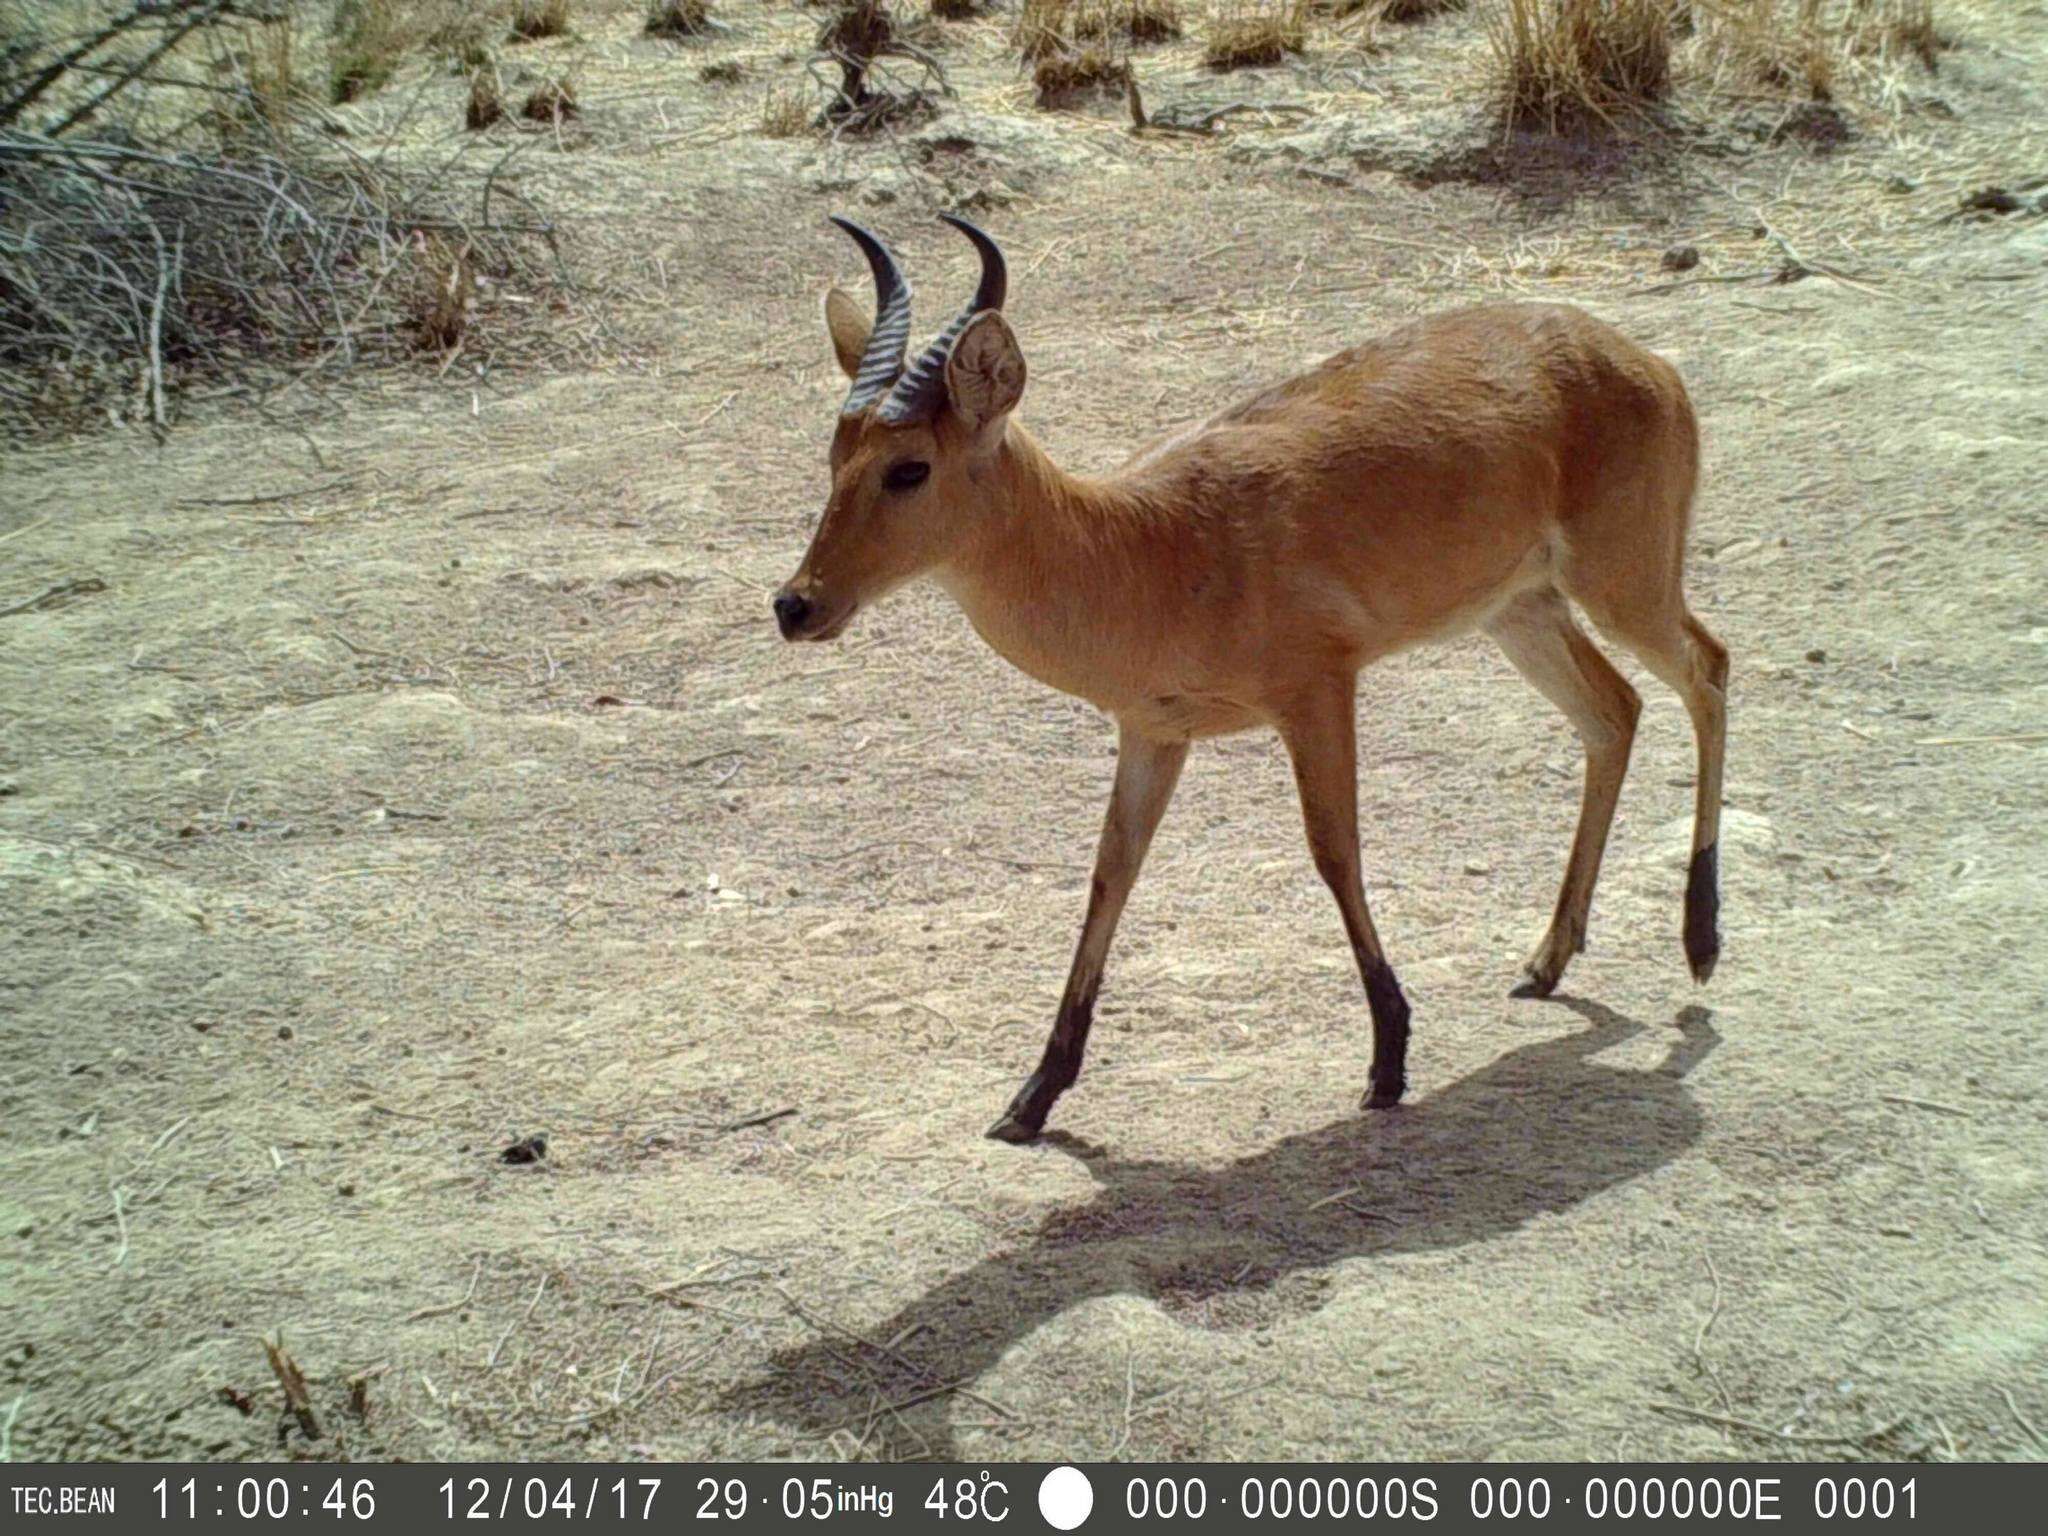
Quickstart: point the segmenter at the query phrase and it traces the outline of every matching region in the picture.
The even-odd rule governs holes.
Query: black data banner
[[[276,1526],[406,1531],[446,1524],[753,1532],[827,1527],[845,1531],[1097,1530],[1379,1527],[1549,1531],[1729,1527],[1839,1531],[1925,1524],[1981,1530],[2035,1528],[2048,1476],[2040,1466],[1811,1465],[1339,1467],[1295,1465],[710,1466],[592,1465],[284,1466],[19,1466],[0,1468],[5,1528],[88,1532]]]

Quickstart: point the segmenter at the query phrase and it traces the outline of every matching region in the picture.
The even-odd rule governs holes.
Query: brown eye
[[[930,465],[923,461],[903,461],[890,466],[885,472],[883,479],[885,487],[893,491],[904,491],[915,488],[926,480],[930,471]]]

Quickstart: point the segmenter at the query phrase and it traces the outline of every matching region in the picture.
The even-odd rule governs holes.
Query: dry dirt
[[[1668,129],[1627,146],[1487,148],[1472,21],[1386,29],[1375,52],[1321,27],[1305,60],[1218,81],[1195,68],[1196,40],[1139,56],[1149,101],[1293,100],[1313,117],[1234,116],[1214,140],[1126,134],[1119,109],[1040,116],[1002,52],[1002,20],[946,29],[953,149],[763,139],[753,125],[812,17],[726,5],[733,31],[686,49],[638,39],[630,7],[582,8],[580,122],[532,137],[523,172],[603,256],[612,351],[559,371],[366,378],[343,393],[197,400],[162,445],[129,430],[7,453],[0,504],[0,609],[0,653],[1,1407],[19,1458],[272,1456],[286,1443],[258,1336],[278,1331],[310,1375],[326,1436],[290,1453],[366,1457],[2040,1457],[2048,1424],[2044,813],[2048,813],[2047,221],[2032,213],[1949,219],[1962,193],[2048,175],[2048,12],[1986,1],[1945,7],[1957,48],[1861,82],[1828,133],[1782,135],[1783,97],[1690,87]],[[931,325],[967,288],[967,251],[929,213],[972,206],[1013,252],[1013,314],[1034,368],[1024,416],[1081,471],[1335,347],[1431,308],[1519,293],[1579,301],[1679,363],[1708,435],[1691,590],[1734,654],[1721,970],[1695,989],[1678,943],[1692,751],[1681,708],[1626,660],[1648,706],[1586,953],[1549,1004],[1505,997],[1549,910],[1575,807],[1579,752],[1564,723],[1477,640],[1389,662],[1362,687],[1367,881],[1417,1014],[1408,1106],[1358,1115],[1370,1031],[1335,912],[1307,860],[1278,743],[1253,735],[1199,748],[1113,953],[1090,1069],[1036,1149],[979,1139],[1040,1047],[1078,923],[1114,738],[1105,720],[1005,669],[936,590],[909,591],[829,648],[783,646],[766,605],[809,537],[836,400],[816,294],[858,263],[822,215],[852,208],[899,242]],[[436,78],[349,110],[455,123],[462,83]],[[545,1161],[505,1167],[499,1149],[538,1132]],[[739,85],[700,85],[699,65],[731,57]],[[1771,283],[1789,247],[1814,275]]]

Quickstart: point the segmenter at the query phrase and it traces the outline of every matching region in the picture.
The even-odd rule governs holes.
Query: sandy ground
[[[1761,99],[1632,151],[1452,153],[1418,165],[1328,137],[1431,123],[1481,44],[1461,19],[1217,83],[1183,44],[1140,64],[1152,98],[1308,100],[1314,119],[1236,120],[1218,141],[1128,136],[1115,112],[1035,116],[987,21],[943,41],[980,140],[927,157],[760,139],[752,115],[809,20],[735,7],[735,33],[683,53],[638,40],[622,10],[572,44],[591,113],[527,160],[532,191],[576,197],[630,345],[575,370],[364,379],[344,393],[196,403],[163,445],[125,431],[5,455],[0,573],[0,617],[0,1398],[16,1457],[520,1457],[2039,1457],[2048,1420],[2048,1127],[2043,1127],[2048,677],[2042,452],[2048,433],[2048,220],[1945,217],[1963,191],[2046,173],[2043,7],[1961,7],[1940,73],[1843,111],[1855,136],[1825,154]],[[1550,1003],[1505,997],[1548,913],[1576,802],[1579,750],[1562,721],[1479,640],[1395,659],[1361,689],[1366,864],[1376,917],[1416,1007],[1410,1103],[1394,1115],[1358,1115],[1370,1032],[1335,912],[1308,862],[1278,742],[1248,735],[1198,749],[1113,953],[1089,1071],[1035,1149],[979,1139],[1040,1047],[1078,923],[1114,742],[1105,720],[1005,669],[936,590],[909,591],[830,647],[784,647],[765,606],[808,540],[838,388],[815,309],[823,280],[857,271],[823,213],[857,208],[900,244],[932,322],[966,291],[966,251],[928,216],[966,181],[1015,263],[1013,314],[1034,368],[1023,414],[1064,463],[1084,471],[1331,348],[1427,309],[1520,293],[1579,301],[1678,362],[1708,436],[1691,591],[1734,655],[1721,970],[1695,989],[1678,945],[1692,750],[1681,707],[1625,660],[1648,704],[1585,954]],[[286,1438],[258,1337],[279,1331],[312,1378],[324,1439]],[[693,70],[728,54],[748,69],[723,106]],[[1786,249],[1834,274],[1770,283]],[[499,1149],[538,1132],[546,1160],[508,1168]]]

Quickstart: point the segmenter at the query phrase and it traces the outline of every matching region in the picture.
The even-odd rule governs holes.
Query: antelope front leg
[[[1079,1076],[1105,959],[1124,904],[1137,877],[1153,835],[1177,783],[1189,747],[1186,741],[1162,742],[1146,739],[1125,726],[1120,733],[1116,778],[1099,845],[1087,912],[1056,1020],[1039,1065],[987,1135],[994,1139],[1021,1144],[1037,1138],[1055,1101]]]
[[[1347,677],[1302,696],[1280,719],[1280,728],[1293,762],[1309,843],[1316,868],[1337,901],[1366,993],[1373,1024],[1374,1044],[1364,1108],[1391,1108],[1405,1093],[1405,1061],[1409,1035],[1409,1007],[1377,937],[1363,891],[1357,825],[1357,805],[1354,679]]]

